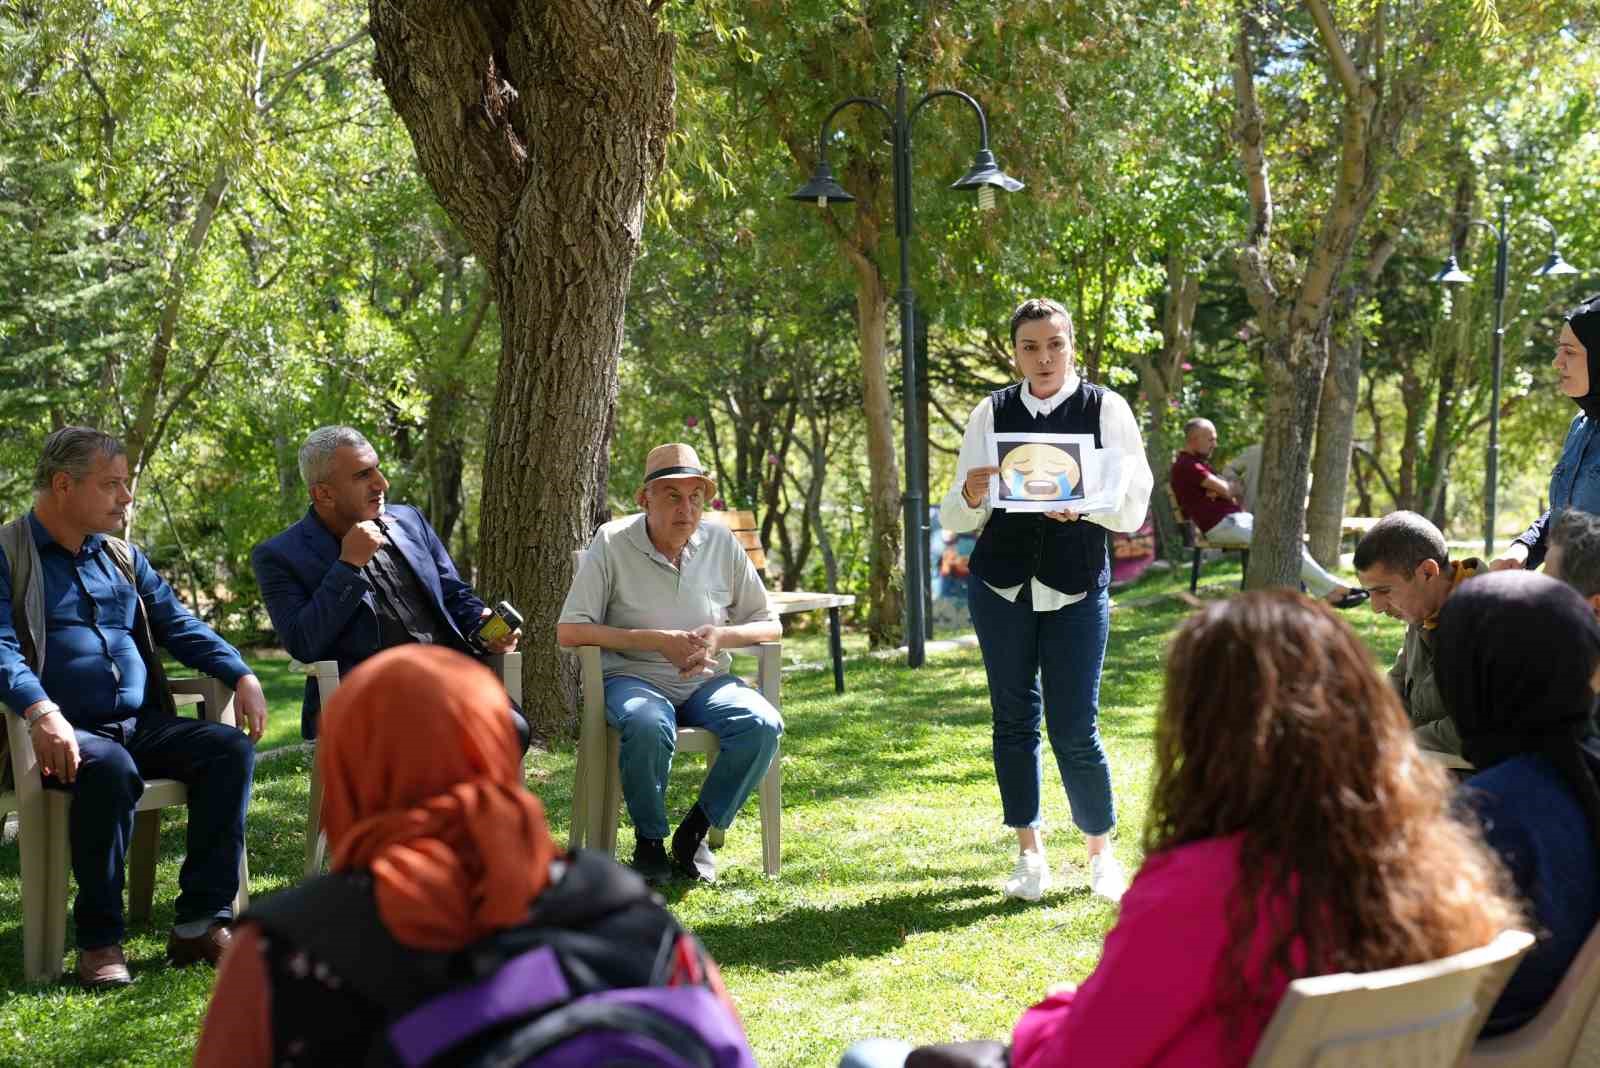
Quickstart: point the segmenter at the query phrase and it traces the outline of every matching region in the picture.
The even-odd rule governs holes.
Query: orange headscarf
[[[426,645],[404,645],[378,654],[349,673],[322,712],[317,758],[325,786],[323,822],[333,854],[333,870],[366,869],[374,878],[376,900],[385,927],[403,944],[430,950],[453,950],[526,918],[531,901],[546,887],[554,849],[540,801],[525,788],[506,693],[490,671],[457,652]]]

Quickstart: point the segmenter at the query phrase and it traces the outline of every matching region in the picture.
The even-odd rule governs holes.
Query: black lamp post
[[[1526,216],[1514,221],[1509,220],[1510,196],[1504,196],[1500,202],[1497,225],[1482,219],[1472,219],[1468,225],[1484,227],[1496,236],[1497,244],[1493,297],[1493,317],[1491,407],[1485,478],[1485,559],[1493,559],[1497,510],[1497,478],[1503,357],[1504,317],[1511,229],[1524,223],[1533,223],[1549,234],[1550,251],[1546,262],[1533,273],[1536,278],[1576,274],[1577,270],[1565,261],[1557,248],[1558,232],[1549,221],[1538,215]],[[1441,269],[1429,280],[1436,284],[1455,285],[1470,283],[1473,277],[1461,270],[1453,250]]]
[[[977,190],[980,210],[993,210],[996,188],[1012,192],[1022,189],[1023,183],[1003,173],[990,150],[986,116],[978,102],[967,93],[949,89],[930,91],[908,110],[903,64],[898,70],[893,111],[877,99],[854,96],[837,103],[825,117],[819,129],[817,162],[812,178],[789,199],[815,203],[820,209],[831,203],[849,203],[855,199],[836,182],[826,156],[828,127],[836,115],[847,107],[858,104],[878,110],[890,123],[893,132],[895,224],[900,256],[900,305],[906,476],[904,503],[906,629],[909,667],[920,667],[925,659],[925,588],[928,582],[928,545],[926,468],[916,406],[915,299],[909,276],[910,242],[913,220],[911,197],[911,125],[918,112],[933,99],[949,96],[966,101],[978,117],[981,143],[969,171],[950,188]]]

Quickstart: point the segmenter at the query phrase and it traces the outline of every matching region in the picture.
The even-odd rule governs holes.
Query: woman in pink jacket
[[[1482,945],[1522,920],[1503,870],[1474,830],[1453,816],[1447,774],[1415,748],[1403,710],[1356,634],[1327,607],[1293,592],[1256,592],[1211,605],[1189,618],[1172,643],[1156,745],[1156,779],[1145,834],[1146,859],[1125,895],[1097,967],[1079,988],[1059,987],[1016,1022],[1009,1047],[937,1047],[918,1051],[911,1064],[1005,1064],[1020,1068],[1097,1065],[1202,1067],[1246,1065],[1289,980],[1302,976],[1381,969],[1431,960]],[[863,1044],[844,1058],[850,1068],[904,1064],[909,1047]]]

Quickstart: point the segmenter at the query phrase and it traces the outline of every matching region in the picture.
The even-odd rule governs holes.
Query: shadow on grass
[[[964,926],[996,914],[1035,907],[1019,902],[1005,902],[991,885],[970,882],[930,891],[874,897],[859,904],[833,908],[800,907],[759,922],[714,921],[696,924],[695,932],[721,966],[751,966],[774,972],[809,969],[838,959],[868,957],[900,949],[910,936]],[[677,891],[668,903],[682,897],[683,891]]]

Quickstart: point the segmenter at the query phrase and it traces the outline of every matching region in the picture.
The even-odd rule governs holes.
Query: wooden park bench
[[[829,643],[836,693],[844,693],[843,659],[840,610],[854,604],[856,599],[853,595],[803,591],[775,591],[769,589],[769,601],[778,616],[821,610],[827,610],[829,625]],[[734,533],[746,551],[759,574],[766,580],[766,559],[753,512],[746,510],[705,511],[704,520],[721,524]]]

